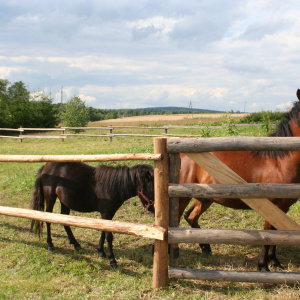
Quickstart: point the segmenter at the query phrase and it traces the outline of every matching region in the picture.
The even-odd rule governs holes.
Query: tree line
[[[58,125],[73,127],[85,126],[90,121],[97,121],[122,117],[145,115],[160,115],[167,114],[190,113],[188,110],[180,110],[175,107],[170,110],[153,108],[141,109],[99,109],[91,107],[87,107],[84,102],[79,97],[75,96],[63,104],[59,103],[53,103],[52,97],[43,91],[36,93],[31,93],[23,82],[19,81],[12,84],[6,79],[0,79],[0,128],[17,128],[21,126],[31,128],[52,128]]]
[[[23,82],[19,81],[12,84],[6,79],[0,79],[0,128],[17,128],[21,126],[31,128],[52,128],[58,125],[72,127],[85,127],[89,121],[97,121],[122,117],[132,116],[147,115],[182,114],[196,113],[200,111],[199,109],[192,110],[173,107],[167,108],[124,109],[99,109],[91,107],[87,107],[80,97],[75,96],[63,104],[59,103],[54,104],[51,95],[47,95],[44,91],[37,93],[31,93]],[[277,121],[282,118],[282,113],[278,112],[262,112],[252,114],[245,118],[244,123],[254,123],[264,121]]]

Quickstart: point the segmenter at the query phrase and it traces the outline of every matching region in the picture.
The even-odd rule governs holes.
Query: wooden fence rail
[[[33,210],[0,206],[0,214],[13,217],[19,217],[34,220],[46,222],[68,226],[72,226],[112,232],[117,233],[129,234],[151,239],[164,240],[166,235],[166,231],[163,227],[149,225],[145,224],[139,224],[127,222],[122,222],[107,220],[90,218],[66,215],[51,213],[44,212]]]
[[[163,159],[161,154],[133,153],[128,154],[121,154],[99,155],[0,155],[0,162],[77,162],[75,161],[82,162],[101,162],[114,161],[137,160],[151,160],[155,161]]]
[[[0,131],[13,131],[21,133],[18,137],[14,136],[0,135],[0,138],[7,138],[20,139],[22,143],[23,139],[62,139],[63,142],[67,137],[109,137],[111,142],[113,137],[127,136],[150,137],[163,137],[161,136],[170,137],[174,136],[191,137],[201,137],[201,133],[199,134],[189,134],[167,133],[171,129],[197,129],[201,130],[203,128],[216,129],[220,129],[225,127],[223,126],[191,126],[169,125],[165,125],[161,127],[155,127],[133,126],[114,126],[110,125],[106,127],[71,127],[49,128],[25,128],[21,127],[17,129],[7,128],[0,128]],[[112,133],[116,129],[129,129],[148,130],[153,129],[160,130],[164,130],[164,133],[160,134],[132,134]],[[24,131],[50,131],[63,132],[58,136],[49,136],[23,135]],[[106,130],[110,133],[102,134],[94,134],[66,133],[67,130]],[[254,127],[261,126],[261,124],[236,124],[233,126],[242,127]]]
[[[169,274],[170,278],[177,279],[192,279],[203,280],[220,281],[241,282],[262,283],[293,284],[300,281],[300,277],[299,273],[288,273],[274,272],[238,271],[209,270],[200,270],[180,268],[169,268]]]
[[[300,246],[300,238],[299,231],[291,230],[271,231],[273,230],[247,230],[231,229],[233,230],[225,229],[198,229],[174,228],[170,227],[168,231],[168,241],[170,244],[185,243],[217,244],[247,245],[274,245],[293,246],[293,245]]]
[[[183,139],[181,138],[171,138],[168,140],[167,149],[169,153],[199,153],[203,152],[224,151],[262,151],[266,150],[295,151],[300,150],[300,137],[219,137],[215,138],[187,138]]]
[[[280,198],[293,198],[297,199],[300,198],[300,184],[285,184],[263,183],[248,183],[246,184],[177,184],[169,184],[169,196],[172,197],[211,198]]]

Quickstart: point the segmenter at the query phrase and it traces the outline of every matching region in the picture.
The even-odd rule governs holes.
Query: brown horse
[[[212,154],[220,160],[249,183],[300,183],[300,151],[219,151]],[[199,228],[198,220],[202,213],[206,211],[210,206],[214,202],[230,208],[239,209],[250,209],[241,199],[225,199],[215,198],[213,199],[195,199],[191,208],[186,212],[184,216],[187,222],[194,228]],[[219,183],[185,154],[181,154],[181,160],[180,183],[201,183],[210,184]],[[270,136],[277,137],[300,137],[300,102],[296,101],[290,112],[286,114],[284,120],[278,125],[276,131]],[[275,267],[281,268],[280,263],[276,257],[276,246],[271,246],[265,245],[262,250],[258,262],[258,269],[262,271],[269,271],[268,262]],[[298,199],[269,199],[284,212],[287,213],[291,205],[295,203]],[[179,211],[179,216],[181,217],[187,205],[189,204],[190,198],[180,198]],[[200,244],[203,253],[211,253],[210,245]],[[275,229],[271,224],[265,221],[264,230],[270,230]],[[297,96],[300,101],[300,91],[298,88]]]

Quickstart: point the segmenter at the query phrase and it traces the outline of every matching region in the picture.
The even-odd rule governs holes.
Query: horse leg
[[[107,256],[106,255],[103,249],[105,239],[107,240],[108,246],[108,253],[107,255],[110,262],[111,267],[113,268],[117,268],[117,263],[114,256],[112,243],[113,241],[113,235],[111,232],[107,232],[103,231],[101,234],[101,235],[98,248],[99,254],[99,256],[103,258]],[[112,211],[110,212],[105,212],[107,213],[102,212],[101,215],[102,219],[111,220],[116,212]]]
[[[106,254],[104,250],[104,243],[106,238],[108,245],[108,258],[110,262],[111,267],[113,268],[117,268],[117,263],[114,256],[112,243],[113,241],[113,234],[110,232],[101,231],[101,235],[98,248],[97,249],[101,258],[105,258],[106,256]]]
[[[105,233],[106,232],[102,231],[101,234],[98,248],[97,249],[99,253],[99,255],[101,258],[105,258],[106,256],[105,252],[104,251],[105,234]]]
[[[75,238],[70,227],[68,226],[64,226],[64,228],[68,236],[70,243],[71,244],[73,245],[75,250],[79,250],[81,247],[80,245]],[[61,214],[69,215],[70,213],[70,209],[66,207],[62,202],[61,205]]]
[[[51,223],[46,223],[47,231],[47,240],[48,250],[52,252],[54,249],[54,247],[51,236]]]
[[[273,245],[272,247],[271,245],[268,253],[268,261],[270,262],[271,266],[275,268],[280,269],[282,270],[283,268],[281,264],[277,258],[276,255],[276,245]]]
[[[270,248],[268,252],[268,260],[270,263],[272,267],[279,269],[283,269],[283,268],[276,256],[276,245],[272,245],[274,246],[270,246]],[[289,209],[290,206],[298,200],[290,199],[284,199],[287,201],[281,201],[280,204],[282,204],[278,207],[285,213],[287,213]],[[276,230],[276,228],[269,224],[271,230]]]
[[[200,228],[198,221],[201,215],[210,207],[213,202],[211,200],[205,199],[201,199],[201,201],[195,198],[194,201],[193,205],[191,207],[184,215],[185,220],[189,223],[192,228]],[[202,253],[208,255],[212,253],[211,248],[209,244],[199,244],[200,248],[202,249]]]
[[[54,205],[56,201],[56,195],[51,193],[52,192],[48,193],[50,191],[46,190],[45,189],[44,194],[46,205],[46,212],[52,213],[53,211]],[[47,231],[47,240],[48,250],[52,252],[54,250],[54,246],[52,241],[51,232],[51,223],[46,223]]]
[[[259,271],[270,271],[268,267],[268,262],[270,262],[271,266],[282,269],[282,267],[279,261],[276,256],[276,246],[274,245],[264,245],[259,257],[258,262],[258,267]],[[264,231],[265,230],[276,230],[269,222],[265,221]]]
[[[268,254],[270,247],[270,245],[264,245],[259,256],[258,263],[258,270],[261,271],[268,272],[270,271],[268,265]]]
[[[113,268],[117,268],[117,263],[114,256],[113,249],[113,244],[112,246],[113,238],[113,234],[110,232],[106,232],[106,238],[108,245],[108,258],[110,262],[111,267]]]

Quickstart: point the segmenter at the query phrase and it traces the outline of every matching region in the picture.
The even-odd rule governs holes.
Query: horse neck
[[[130,180],[131,178],[130,185],[131,197],[137,196],[140,183],[140,181],[138,173],[133,171],[132,169],[129,169],[129,174]]]
[[[125,180],[119,185],[121,186],[123,190],[122,194],[122,198],[121,196],[123,202],[137,195],[137,190],[136,186],[135,181],[132,180],[132,176],[130,170],[128,168],[126,176],[122,176],[122,180]],[[124,179],[127,178],[128,180]]]
[[[290,129],[293,137],[300,137],[300,129],[299,125],[297,121],[293,119],[290,123]]]

